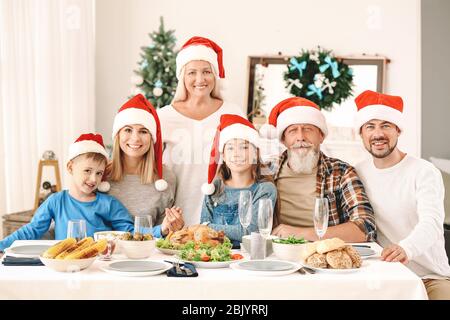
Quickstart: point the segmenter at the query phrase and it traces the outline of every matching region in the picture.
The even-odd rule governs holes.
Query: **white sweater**
[[[433,278],[450,277],[450,268],[445,250],[445,242],[443,234],[444,208],[443,204],[444,194],[444,188],[441,174],[432,164],[425,160],[406,155],[403,160],[394,166],[386,169],[377,169],[371,160],[367,160],[357,165],[356,169],[363,182],[371,203],[374,209],[378,235],[378,242],[384,247],[392,243],[400,245],[405,251],[410,261],[407,266],[421,278]]]
[[[208,169],[211,147],[220,118],[221,114],[236,114],[246,117],[239,106],[224,102],[222,106],[215,112],[203,120],[194,120],[181,114],[170,105],[168,105],[158,110],[158,115],[161,123],[162,137],[165,147],[163,157],[163,163],[173,170],[177,179],[177,184],[175,200],[175,205],[182,208],[184,215],[185,225],[200,224],[200,217],[203,195],[201,189],[202,184],[207,182]]]

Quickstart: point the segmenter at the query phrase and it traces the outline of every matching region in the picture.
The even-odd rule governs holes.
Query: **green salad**
[[[298,238],[297,238],[293,236],[290,236],[286,239],[273,239],[272,241],[276,243],[285,244],[303,244],[309,242],[302,237]]]
[[[184,248],[185,246],[185,244],[181,244],[171,243],[169,239],[165,238],[162,238],[158,240],[157,239],[156,246],[159,248],[165,249],[180,250]]]
[[[192,241],[187,242],[184,247],[180,253],[180,258],[187,261],[219,262],[235,260],[242,259],[242,256],[238,254],[232,254],[231,250],[232,246],[231,242],[227,238],[223,243],[213,247],[207,244],[195,243]]]

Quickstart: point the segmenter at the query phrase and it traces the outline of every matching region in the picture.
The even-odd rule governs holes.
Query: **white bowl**
[[[125,254],[128,258],[133,259],[141,259],[148,258],[152,254],[156,247],[156,240],[155,239],[151,240],[140,241],[128,240],[118,240],[118,242],[123,254]]]
[[[247,235],[242,237],[242,241],[241,246],[246,252],[251,253],[251,235]],[[277,239],[278,237],[270,235],[266,240],[266,255],[269,256],[273,253],[272,245],[272,241],[273,239]]]
[[[113,238],[114,246],[114,247],[111,254],[115,253],[117,254],[121,253],[120,247],[117,243],[117,239],[118,241],[120,239],[122,235],[126,233],[125,231],[102,231],[98,232],[94,232],[94,240],[97,241],[104,237],[109,240]]]
[[[299,263],[302,259],[302,254],[305,249],[306,245],[307,244],[285,244],[273,242],[272,245],[273,251],[276,256],[281,260],[283,260],[295,262]]]
[[[44,258],[41,255],[40,258],[44,265],[56,271],[61,272],[77,272],[86,269],[91,266],[94,261],[95,261],[97,257],[95,257],[84,259],[65,260],[63,259],[52,259]]]

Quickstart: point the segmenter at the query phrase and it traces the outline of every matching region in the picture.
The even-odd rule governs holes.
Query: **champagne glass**
[[[145,235],[152,235],[152,216],[148,215],[143,215],[145,216],[135,216],[134,227],[134,237],[137,239],[143,239]]]
[[[268,199],[260,199],[258,203],[258,225],[259,231],[261,235],[264,239],[264,252],[263,257],[266,258],[267,252],[267,244],[266,246],[267,239],[271,233],[272,229],[273,219],[273,210],[272,203],[271,199],[267,198]]]
[[[329,217],[329,211],[328,200],[325,198],[316,198],[315,203],[313,218],[315,231],[320,241],[322,239],[325,234],[327,230]]]
[[[239,217],[240,222],[244,230],[244,234],[245,236],[247,232],[247,228],[248,228],[251,222],[252,216],[252,195],[251,191],[247,190],[244,190],[240,192],[239,201],[239,205],[238,209]]]
[[[87,237],[86,226],[86,221],[81,219],[77,219],[79,220],[69,220],[68,223],[67,234],[67,238],[75,238],[77,242]]]

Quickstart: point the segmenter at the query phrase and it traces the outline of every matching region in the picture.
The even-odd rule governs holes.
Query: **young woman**
[[[133,216],[151,215],[154,227],[153,234],[157,237],[162,237],[173,231],[181,229],[184,224],[182,209],[173,206],[174,202],[176,183],[176,179],[174,175],[169,169],[164,167],[164,180],[163,176],[162,153],[162,144],[160,123],[156,112],[151,103],[140,94],[131,99],[120,108],[114,120],[112,138],[113,136],[113,147],[112,162],[108,167],[108,179],[110,183],[109,194],[114,196],[124,204]]]
[[[226,114],[221,117],[212,148],[208,179],[208,184],[202,185],[202,190],[205,195],[201,215],[201,222],[206,222],[212,229],[224,231],[226,236],[232,241],[234,246],[241,242],[245,231],[240,223],[238,211],[239,207],[239,199],[241,191],[250,191],[252,198],[252,217],[247,232],[257,231],[258,203],[260,199],[271,199],[274,210],[277,197],[276,188],[270,177],[261,175],[262,165],[259,158],[258,144],[259,136],[257,131],[249,121],[237,115]],[[222,154],[223,161],[217,169]]]

